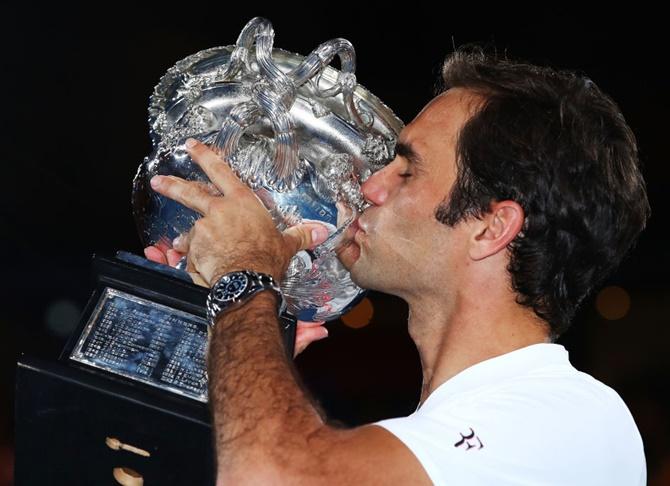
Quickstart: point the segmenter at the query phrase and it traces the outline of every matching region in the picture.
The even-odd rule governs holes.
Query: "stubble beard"
[[[375,259],[368,246],[365,250],[361,250],[359,257],[350,270],[352,280],[361,288],[388,293],[392,293],[398,283],[397,281],[398,277],[395,273],[393,266],[390,262],[379,261],[379,259]]]

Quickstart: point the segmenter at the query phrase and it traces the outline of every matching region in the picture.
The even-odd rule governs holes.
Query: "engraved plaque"
[[[70,356],[75,361],[207,403],[207,378],[205,360],[208,340],[206,320],[201,317],[121,291],[107,287],[92,313]]]

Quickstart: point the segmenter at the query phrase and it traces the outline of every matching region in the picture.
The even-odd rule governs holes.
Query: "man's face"
[[[443,283],[446,275],[451,280],[461,268],[467,234],[460,224],[451,228],[435,220],[435,210],[448,194],[456,178],[455,149],[459,130],[471,115],[477,98],[465,90],[456,87],[433,99],[401,133],[398,141],[397,156],[389,165],[372,175],[362,186],[364,196],[372,204],[358,220],[359,229],[353,238],[358,248],[352,254],[357,257],[350,270],[353,280],[363,287],[382,291],[406,298],[416,293],[421,294],[431,287]]]

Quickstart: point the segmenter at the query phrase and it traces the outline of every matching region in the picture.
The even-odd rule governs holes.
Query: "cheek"
[[[376,232],[383,233],[389,232],[394,234],[401,233],[405,233],[407,229],[416,221],[417,217],[415,209],[409,201],[402,201],[396,198],[393,203],[382,207],[375,227]]]
[[[425,234],[434,219],[432,208],[429,206],[429,202],[419,197],[414,192],[413,197],[396,198],[392,204],[384,208],[385,210],[377,222],[376,228],[376,232],[400,237],[404,240],[413,242],[413,246],[425,239]]]
[[[436,204],[430,196],[429,198],[426,190],[420,192],[414,191],[407,191],[406,197],[398,198],[394,206],[394,210],[405,223],[411,225],[417,223],[426,223],[434,219],[434,211]]]

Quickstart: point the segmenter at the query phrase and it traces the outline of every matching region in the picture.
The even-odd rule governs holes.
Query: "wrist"
[[[279,269],[276,265],[264,264],[261,262],[256,261],[254,262],[245,263],[243,262],[234,266],[228,265],[217,268],[212,274],[212,275],[207,281],[210,288],[212,287],[226,274],[237,271],[250,271],[270,275],[274,279],[277,284],[279,284],[286,270]]]
[[[207,310],[207,315],[210,326],[214,326],[223,313],[229,313],[244,306],[256,296],[269,290],[274,294],[274,314],[279,317],[286,307],[280,287],[270,274],[245,269],[237,271],[227,272],[214,282],[209,293],[206,304]]]
[[[211,330],[214,331],[221,327],[224,331],[242,323],[239,321],[247,321],[250,317],[254,319],[262,315],[270,315],[277,316],[278,297],[274,292],[262,291],[249,298],[244,305],[218,315]],[[258,323],[253,324],[259,324],[263,319],[258,319]]]

